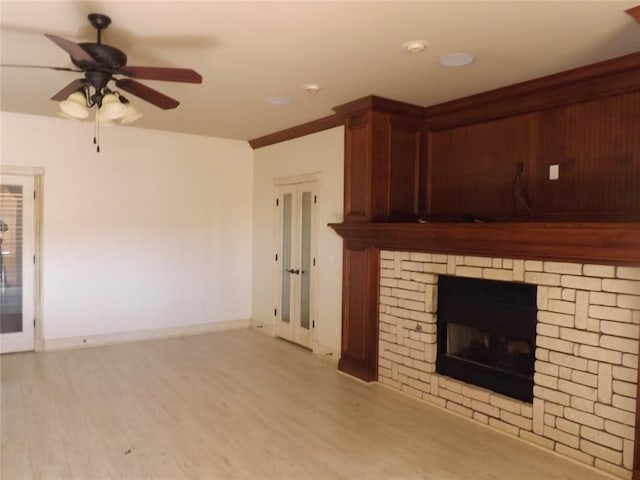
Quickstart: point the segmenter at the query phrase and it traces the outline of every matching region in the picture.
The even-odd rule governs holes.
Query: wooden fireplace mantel
[[[496,223],[367,223],[349,222],[329,224],[349,245],[382,249],[493,257],[631,266],[640,266],[640,223],[566,223],[548,222]]]
[[[332,223],[328,225],[351,245],[376,247],[380,249],[496,257],[612,265],[640,266],[640,223],[562,223],[525,222],[521,223]]]

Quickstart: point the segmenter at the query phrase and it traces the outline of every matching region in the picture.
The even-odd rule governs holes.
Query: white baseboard
[[[340,358],[340,352],[333,349],[324,345],[314,342],[312,349],[314,354],[321,356],[337,364]]]
[[[251,328],[269,336],[275,336],[276,334],[275,328],[275,324],[251,320]]]
[[[44,339],[44,350],[47,351],[89,347],[122,343],[194,335],[234,329],[242,329],[250,327],[250,320],[246,319],[240,319],[226,321],[214,322],[176,327],[170,327],[146,330],[108,334],[50,339]]]
[[[321,344],[316,341],[313,341],[311,347],[312,352],[317,355],[325,358],[337,364],[340,358],[340,351]],[[276,331],[275,324],[269,324],[262,322],[251,321],[251,328],[268,336],[276,337]]]

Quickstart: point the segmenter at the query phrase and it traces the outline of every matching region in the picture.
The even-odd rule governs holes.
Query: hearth
[[[437,316],[438,348],[436,372],[524,401],[532,402],[537,310],[536,303],[536,285],[440,275],[438,282],[438,305]]]

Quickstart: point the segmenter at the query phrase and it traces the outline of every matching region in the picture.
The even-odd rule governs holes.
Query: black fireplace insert
[[[532,402],[537,309],[536,300],[536,285],[440,275],[438,282],[438,308],[437,315],[438,349],[436,364],[436,372],[524,401]]]

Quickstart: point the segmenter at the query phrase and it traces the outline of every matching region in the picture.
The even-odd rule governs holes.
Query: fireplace
[[[640,335],[640,268],[590,263],[578,263],[418,252],[380,250],[378,376],[382,384],[489,426],[624,478],[631,477],[635,434],[638,363],[638,339]],[[448,300],[440,290],[456,279],[494,282],[503,290],[503,281],[529,291],[521,294],[528,302],[510,307],[517,312],[502,323],[499,315],[491,315],[488,326],[471,324],[471,314],[480,310],[495,312],[497,307],[490,303],[505,296],[500,293],[490,295],[489,305],[479,308],[468,299],[478,297],[472,290]],[[443,328],[447,334],[448,358],[465,362],[462,371],[474,366],[488,367],[511,374],[511,380],[530,376],[526,343],[534,354],[533,399],[523,400],[489,386],[478,386],[475,381],[480,375],[476,373],[466,381],[441,371],[441,338]],[[441,326],[440,317],[447,309],[464,313],[458,319]],[[486,333],[493,326],[497,325],[492,347]],[[521,320],[529,315],[536,320],[525,327]],[[523,337],[523,332],[533,333],[535,324],[535,336],[532,341]],[[529,302],[535,300],[535,309]]]
[[[438,350],[436,365],[436,372],[527,402],[533,402],[533,381],[535,357],[536,314],[536,286],[527,284],[440,275],[438,283],[438,303],[437,316]]]

